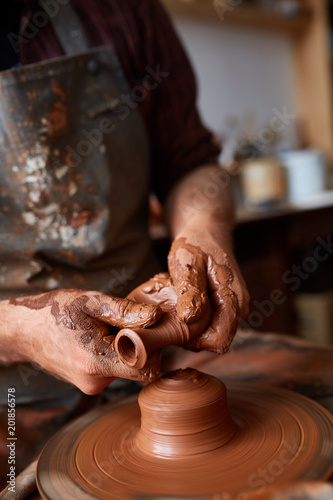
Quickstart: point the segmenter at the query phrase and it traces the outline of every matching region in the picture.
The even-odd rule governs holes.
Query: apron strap
[[[86,51],[90,49],[92,45],[76,13],[73,9],[70,2],[64,3],[66,4],[58,3],[59,11],[56,15],[50,17],[50,21],[54,30],[65,53],[67,56],[75,55]],[[49,0],[39,0],[39,3],[46,11]]]

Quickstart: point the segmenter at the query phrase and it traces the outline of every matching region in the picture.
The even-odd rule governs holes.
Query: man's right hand
[[[19,362],[28,361],[36,363],[49,372],[75,385],[87,394],[94,394],[99,392],[116,378],[121,377],[133,380],[149,381],[157,377],[159,366],[159,353],[154,353],[142,370],[129,369],[120,361],[113,347],[115,334],[111,327],[122,328],[149,327],[158,321],[162,313],[159,306],[139,304],[126,299],[111,297],[98,292],[74,290],[58,290],[37,295],[19,298],[0,302],[0,313],[3,320],[0,329],[0,343],[4,349],[8,349],[8,357],[4,356],[2,360]]]

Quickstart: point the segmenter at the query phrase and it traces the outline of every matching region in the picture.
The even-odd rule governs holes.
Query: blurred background
[[[213,131],[224,147],[219,162],[229,173],[237,204],[237,224],[235,230],[235,251],[252,297],[250,314],[244,325],[248,329],[289,333],[320,343],[333,344],[333,74],[333,1],[321,0],[163,0],[192,61],[199,87],[199,108],[204,121]]]

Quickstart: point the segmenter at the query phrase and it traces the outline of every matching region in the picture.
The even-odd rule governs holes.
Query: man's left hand
[[[188,231],[177,237],[171,247],[168,259],[169,273],[177,293],[177,314],[180,319],[188,323],[192,323],[202,317],[207,307],[212,306],[212,315],[210,323],[204,332],[190,341],[187,347],[193,350],[206,350],[222,354],[228,350],[236,332],[239,322],[247,316],[249,304],[249,296],[246,286],[231,249],[225,249],[223,236],[213,234],[208,229],[204,231]]]

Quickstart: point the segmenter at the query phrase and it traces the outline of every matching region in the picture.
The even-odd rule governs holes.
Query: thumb
[[[131,300],[110,296],[100,293],[94,293],[86,305],[87,310],[87,314],[91,317],[118,328],[133,328],[140,327],[145,328],[151,326],[157,322],[162,315],[162,311],[160,307],[156,305],[137,303]]]
[[[122,362],[117,355],[113,348],[113,353],[103,359],[103,364],[102,368],[104,377],[108,377],[123,378],[130,380],[150,382],[159,377],[161,366],[161,351],[159,350],[150,354],[144,367],[139,370],[129,367]]]
[[[206,293],[207,287],[207,268],[205,255],[196,248],[181,241],[177,240],[172,244],[168,259],[168,263],[170,275],[177,294],[177,304],[176,308],[177,316],[182,320],[188,323],[194,322],[200,319],[205,312],[208,306],[208,298]]]

